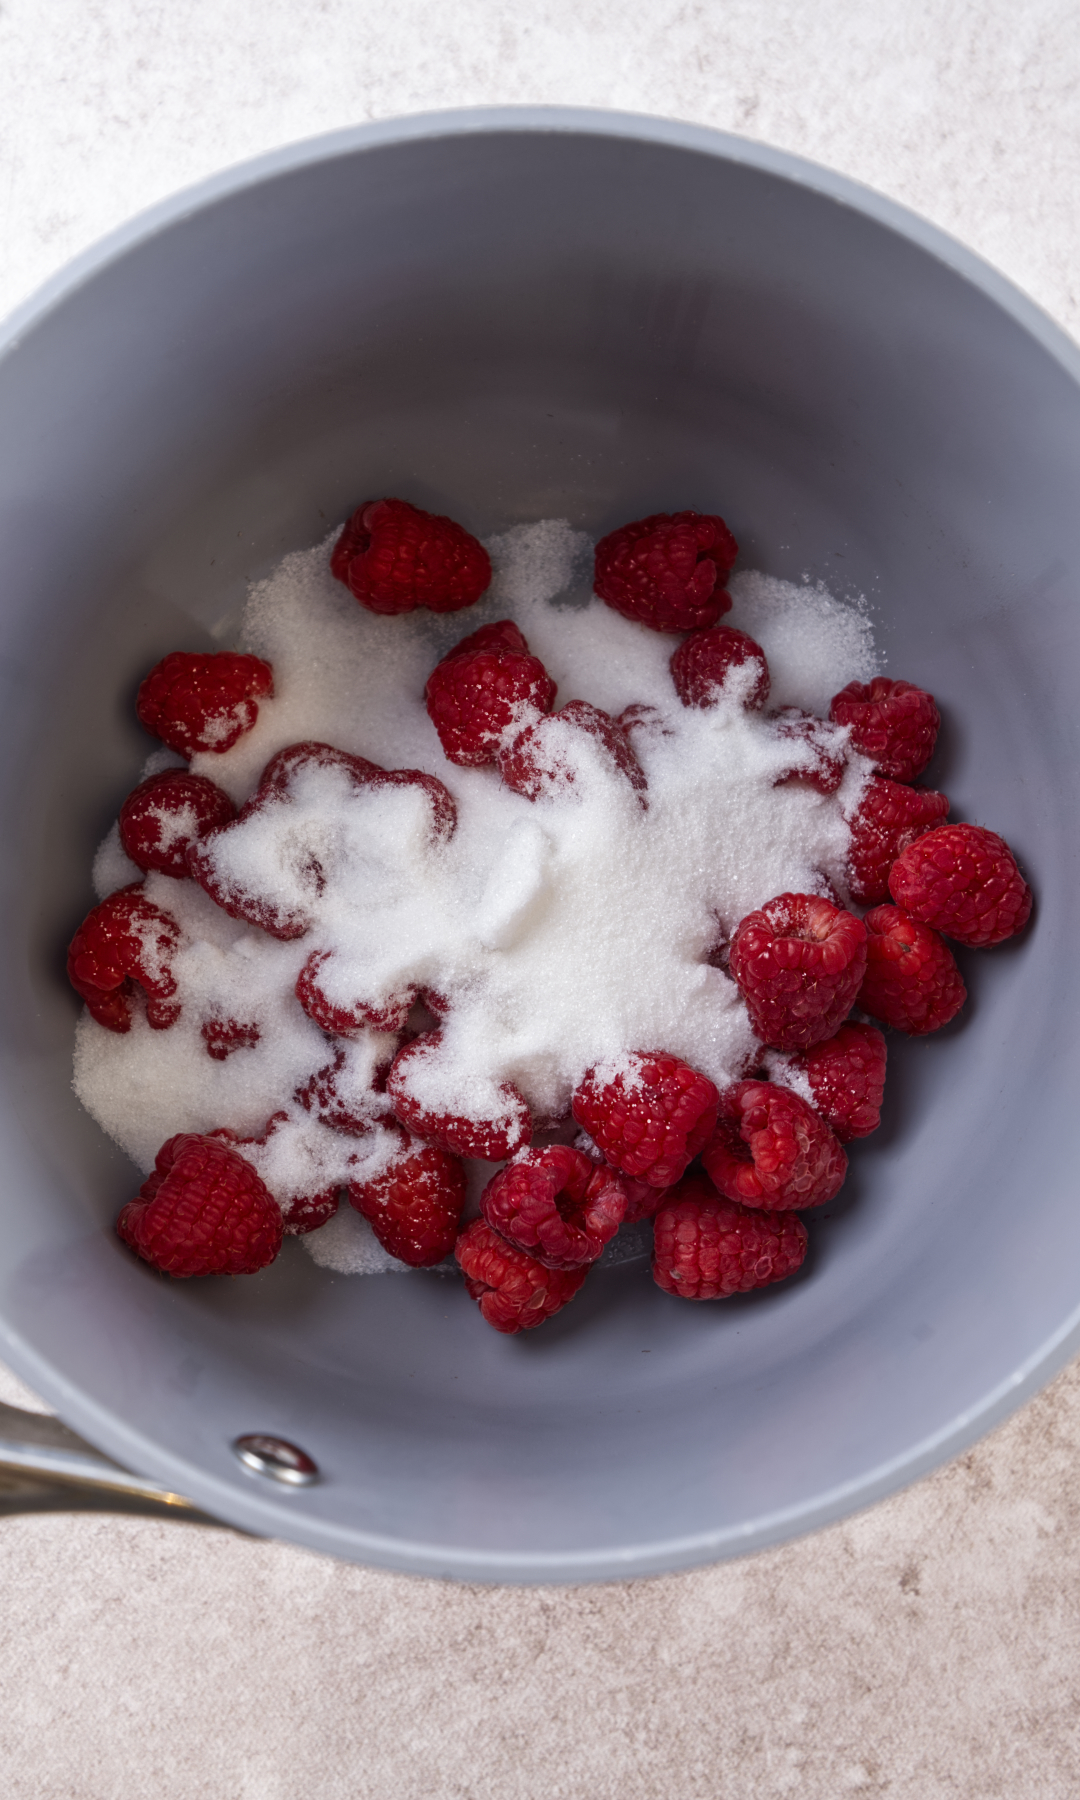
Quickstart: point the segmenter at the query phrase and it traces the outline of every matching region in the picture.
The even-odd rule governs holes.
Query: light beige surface
[[[452,1588],[334,1565],[284,1547],[136,1521],[46,1518],[0,1522],[0,1783],[13,1800],[288,1800],[812,1800],[879,1794],[898,1800],[1072,1800],[1080,1791],[1080,1502],[1080,1371],[1076,1368],[961,1461],[854,1521],[753,1560],[638,1585],[516,1591]],[[488,0],[7,0],[0,8],[0,193],[6,197],[0,309],[14,302],[97,234],[179,185],[282,140],[369,118],[445,105],[534,101],[587,103],[672,114],[741,131],[821,159],[919,209],[995,261],[1072,331],[1080,330],[1080,10],[1051,0],[729,0],[551,0],[530,9]]]

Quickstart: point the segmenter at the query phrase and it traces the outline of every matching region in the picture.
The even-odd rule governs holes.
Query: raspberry
[[[882,905],[869,912],[865,919],[868,935],[868,957],[866,974],[857,1000],[861,1008],[877,1019],[915,1036],[939,1029],[955,1016],[966,1000],[966,987],[950,950],[936,931],[893,905]]]
[[[685,707],[707,708],[717,704],[730,671],[742,670],[737,689],[743,704],[754,711],[763,708],[770,692],[770,675],[764,651],[747,633],[732,627],[717,626],[692,632],[674,653],[669,663],[676,691]]]
[[[764,1043],[785,1050],[803,1049],[832,1037],[852,1007],[866,964],[865,929],[856,917],[820,896],[784,893],[744,918],[737,927],[730,948],[730,972],[745,1000],[755,1035]]]
[[[625,1197],[626,1207],[622,1223],[629,1224],[652,1218],[668,1192],[668,1188],[659,1188],[647,1182],[619,1173],[618,1180]],[[582,1132],[577,1137],[574,1147],[588,1157],[593,1164],[607,1167],[598,1148],[586,1132]]]
[[[502,620],[482,626],[458,642],[447,654],[443,661],[482,650],[493,650],[528,655],[528,642],[517,625],[512,620]]]
[[[578,1150],[561,1145],[523,1150],[487,1184],[480,1201],[483,1216],[504,1238],[552,1269],[578,1268],[593,1263],[618,1230],[626,1210],[626,1198],[619,1177]]]
[[[168,769],[145,780],[128,795],[119,814],[119,834],[125,854],[143,871],[155,870],[178,879],[188,876],[188,852],[192,843],[207,832],[230,822],[237,814],[230,797],[210,779],[179,769]]]
[[[338,1192],[336,1188],[312,1194],[292,1193],[283,1198],[276,1194],[271,1194],[281,1213],[284,1235],[299,1236],[318,1229],[336,1214],[338,1206]],[[230,1127],[219,1128],[209,1133],[209,1138],[223,1141],[236,1149],[252,1145],[264,1146],[280,1124],[287,1122],[289,1115],[282,1110],[271,1116],[260,1135],[243,1136]]]
[[[224,1062],[231,1053],[242,1048],[252,1048],[260,1041],[261,1033],[256,1022],[241,1022],[232,1017],[226,1018],[214,1017],[204,1022],[201,1029],[208,1055],[215,1060]]]
[[[138,1198],[123,1208],[115,1224],[118,1235],[135,1253],[161,1271],[178,1278],[218,1274],[251,1274],[272,1262],[280,1251],[283,1233],[281,1212],[252,1165],[227,1143],[210,1135],[180,1134],[167,1141],[158,1152],[154,1172],[143,1185]]]
[[[893,863],[908,845],[940,823],[949,811],[949,802],[945,795],[934,790],[907,786],[876,776],[870,778],[862,794],[857,810],[850,822],[849,879],[852,897],[863,905],[876,903],[887,899],[889,876]]]
[[[1021,930],[1031,913],[1032,896],[1005,841],[984,827],[961,823],[932,829],[904,850],[894,864],[889,879],[889,891],[896,904],[916,918],[968,947],[993,947]]]
[[[843,781],[847,760],[842,733],[835,727],[813,715],[792,707],[783,709],[774,715],[775,730],[778,737],[802,748],[804,753],[789,771],[779,776],[775,785],[780,785],[793,781],[801,781],[825,796],[835,793]]]
[[[520,1092],[508,1080],[496,1084],[489,1116],[466,1116],[445,1110],[440,1104],[426,1104],[423,1095],[443,1040],[440,1031],[422,1034],[398,1051],[387,1078],[387,1094],[396,1117],[414,1134],[455,1155],[496,1162],[506,1161],[528,1143],[533,1128],[528,1107]]]
[[[324,949],[312,953],[302,967],[295,985],[296,996],[305,1012],[328,1034],[346,1036],[365,1027],[382,1032],[396,1032],[403,1029],[417,995],[417,989],[408,987],[383,998],[378,1004],[355,999],[347,1005],[337,1004],[329,999],[319,979],[320,971],[330,962],[332,953]]]
[[[450,518],[425,512],[400,499],[388,498],[365,503],[350,516],[337,541],[331,557],[331,571],[368,610],[385,615],[402,614],[423,606],[437,613],[453,612],[472,605],[488,587],[492,574],[489,556],[479,541]]]
[[[794,1057],[793,1062],[806,1073],[813,1095],[813,1104],[842,1144],[869,1134],[879,1126],[886,1070],[886,1044],[881,1032],[869,1024],[848,1021],[835,1036]]]
[[[661,632],[680,632],[714,624],[731,606],[730,596],[722,590],[739,548],[721,517],[688,511],[655,515],[625,525],[604,537],[596,546],[594,592],[617,612]]]
[[[145,899],[141,884],[135,884],[112,894],[91,911],[75,933],[68,950],[67,969],[69,980],[83,999],[95,1021],[118,1034],[131,1030],[135,982],[145,990],[147,1022],[154,1029],[167,1029],[180,1017],[181,1006],[174,1000],[178,987],[170,963],[180,941],[180,927],[170,914]]]
[[[687,1176],[668,1195],[654,1218],[653,1277],[664,1291],[692,1300],[722,1298],[782,1281],[802,1264],[808,1244],[806,1227],[794,1212],[753,1209],[721,1197],[704,1176]]]
[[[574,752],[576,735],[580,732],[601,748],[603,762],[611,772],[625,777],[640,799],[647,789],[647,780],[623,728],[606,713],[579,699],[527,726],[499,751],[496,759],[503,781],[533,802],[542,796],[564,793],[575,784]]]
[[[876,676],[867,686],[853,681],[831,700],[829,718],[850,729],[852,746],[873,762],[881,775],[900,782],[910,782],[928,765],[933,753],[940,724],[940,714],[931,694],[907,682]]]
[[[659,1188],[676,1182],[710,1137],[716,1117],[717,1089],[708,1078],[666,1052],[632,1052],[624,1059],[628,1067],[605,1079],[603,1068],[588,1070],[572,1099],[573,1118],[587,1131],[607,1161],[624,1174]]]
[[[460,1233],[454,1253],[465,1277],[466,1289],[477,1303],[485,1320],[501,1333],[511,1334],[536,1328],[567,1304],[585,1280],[587,1268],[557,1270],[548,1268],[531,1255],[507,1242],[483,1219],[475,1219]]]
[[[138,689],[136,713],[144,728],[186,759],[199,752],[224,753],[255,725],[258,715],[258,700],[274,696],[273,673],[270,664],[253,656],[229,652],[207,653],[170,653],[151,670]]]
[[[551,710],[557,689],[538,658],[514,650],[480,649],[464,654],[452,654],[437,665],[425,685],[426,707],[448,760],[460,766],[473,767],[493,763],[505,732],[516,724],[519,728]]]
[[[767,1209],[805,1209],[826,1203],[838,1193],[847,1172],[847,1156],[829,1126],[800,1096],[788,1088],[769,1082],[748,1079],[721,1092],[716,1131],[701,1155],[705,1168],[720,1192],[730,1200]]]
[[[381,1245],[394,1257],[414,1267],[430,1267],[443,1261],[454,1250],[466,1194],[466,1175],[460,1160],[443,1150],[407,1137],[385,1170],[363,1182],[350,1181],[348,1191],[351,1204],[370,1224]]]
[[[376,1097],[389,1069],[396,1040],[388,1037],[382,1046],[375,1047],[369,1039],[365,1045],[338,1045],[331,1061],[320,1068],[295,1090],[293,1099],[328,1128],[346,1135],[364,1136],[371,1130],[374,1119],[385,1111],[385,1103]],[[375,1059],[389,1050],[384,1062]]]

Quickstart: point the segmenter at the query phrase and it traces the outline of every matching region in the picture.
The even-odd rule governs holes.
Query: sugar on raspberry
[[[119,813],[119,833],[123,849],[131,861],[144,871],[153,870],[179,879],[188,876],[188,854],[193,843],[212,830],[230,823],[236,816],[236,807],[223,789],[205,777],[175,767],[148,777],[127,796]]]
[[[132,1026],[136,983],[145,991],[147,1021],[153,1029],[168,1029],[178,1020],[181,1010],[172,962],[180,944],[180,927],[170,913],[147,900],[140,882],[111,894],[89,913],[77,930],[68,949],[67,970],[69,979],[97,1022],[115,1033],[127,1033]]]
[[[431,1267],[445,1260],[455,1248],[466,1194],[466,1173],[457,1156],[403,1133],[400,1145],[377,1173],[348,1183],[348,1196],[353,1207],[369,1222],[380,1243],[393,1257],[414,1267]]]
[[[284,1235],[304,1235],[325,1225],[337,1212],[339,1201],[338,1188],[333,1187],[320,1191],[293,1190],[283,1194],[277,1190],[271,1194],[281,1213]],[[231,1127],[220,1127],[207,1134],[209,1138],[222,1141],[240,1151],[253,1146],[263,1147],[282,1124],[288,1122],[289,1114],[282,1110],[272,1114],[260,1133],[244,1135]]]
[[[767,702],[770,689],[770,673],[764,651],[747,633],[733,627],[720,625],[691,632],[670,659],[670,668],[675,687],[681,701],[687,707],[708,708],[717,704],[726,686],[734,685],[744,706],[751,710],[761,710]]]
[[[690,1300],[707,1300],[750,1291],[784,1280],[798,1269],[806,1256],[808,1238],[805,1226],[795,1212],[751,1208],[724,1198],[704,1175],[687,1175],[666,1196],[654,1219],[653,1277],[664,1291]]]
[[[680,632],[714,624],[732,605],[724,585],[738,551],[737,543],[720,516],[687,511],[654,515],[624,525],[601,539],[596,548],[594,582],[596,595],[620,614],[662,632]]]
[[[842,1144],[865,1136],[878,1128],[884,1091],[887,1054],[885,1038],[879,1029],[867,1023],[848,1020],[833,1037],[791,1057],[793,1065],[805,1074],[813,1095],[813,1104]]]
[[[1006,842],[988,828],[961,823],[936,827],[902,851],[889,874],[889,892],[897,905],[914,917],[968,947],[981,948],[998,944],[1019,932],[1029,919],[1033,897]]]
[[[495,758],[504,783],[533,802],[544,796],[562,796],[572,791],[576,786],[575,752],[582,738],[608,772],[626,780],[644,807],[648,782],[624,729],[611,716],[587,702],[576,700],[528,725],[505,742]]]
[[[937,791],[903,784],[875,775],[866,784],[850,822],[849,881],[852,898],[863,904],[873,904],[887,899],[890,869],[899,855],[920,836],[939,825],[948,814],[950,803],[945,795]]]
[[[593,1140],[608,1163],[622,1173],[661,1189],[676,1182],[710,1137],[716,1117],[717,1088],[706,1076],[667,1052],[628,1052],[617,1064],[589,1069],[573,1094],[572,1115]]]
[[[782,894],[745,917],[736,928],[730,947],[730,972],[746,1003],[752,1028],[761,1042],[785,1050],[802,1049],[833,1036],[852,1006],[866,966],[866,935],[862,922],[852,914],[818,895]]]
[[[800,1095],[778,1083],[749,1079],[721,1091],[716,1129],[702,1153],[703,1166],[721,1194],[743,1204],[768,1209],[800,1210],[825,1204],[837,1194],[847,1173],[847,1155],[829,1126]]]
[[[387,1096],[395,1116],[413,1134],[455,1155],[495,1162],[506,1161],[529,1142],[533,1128],[528,1106],[520,1091],[509,1080],[495,1084],[489,1112],[478,1113],[455,1111],[439,1099],[442,1032],[434,1031],[421,1034],[397,1052],[387,1078]]]
[[[448,759],[459,766],[476,767],[493,763],[506,734],[514,727],[519,730],[552,710],[557,689],[538,657],[514,649],[482,648],[459,654],[452,653],[434,668],[425,687],[426,708]]]
[[[458,1237],[454,1254],[464,1275],[467,1292],[477,1303],[484,1320],[505,1335],[537,1328],[569,1302],[585,1280],[588,1268],[553,1269],[506,1240],[483,1218],[473,1220]]]
[[[868,912],[865,919],[868,935],[867,969],[858,999],[859,1006],[881,1022],[912,1035],[923,1035],[944,1026],[958,1013],[966,998],[966,986],[950,950],[938,932],[896,906],[885,904]]]
[[[933,754],[940,725],[940,715],[933,696],[910,682],[877,676],[868,684],[852,682],[831,699],[829,719],[849,729],[852,747],[872,761],[880,774],[898,782],[910,782],[925,769]]]
[[[842,733],[836,726],[798,708],[788,707],[774,713],[771,720],[777,738],[794,751],[791,767],[779,774],[774,786],[800,781],[825,796],[835,793],[842,784],[848,759]]]
[[[223,1062],[237,1050],[256,1047],[262,1037],[258,1022],[239,1020],[232,1016],[215,1015],[203,1022],[200,1029],[208,1055],[214,1060]]]
[[[224,753],[256,725],[259,700],[274,696],[272,665],[254,656],[230,652],[204,653],[172,652],[151,669],[139,688],[136,704],[137,715],[144,728],[186,759],[199,752]]]
[[[155,1169],[140,1190],[139,1197],[123,1208],[116,1222],[117,1234],[136,1254],[162,1272],[180,1278],[220,1274],[251,1274],[271,1263],[280,1251],[283,1234],[282,1213],[250,1162],[228,1143],[211,1135],[180,1134],[168,1140],[157,1154]]]
[[[367,609],[385,615],[403,614],[421,606],[438,613],[456,612],[475,603],[491,582],[491,562],[483,545],[451,518],[430,513],[394,497],[365,502],[348,518],[331,555],[331,571]]]
[[[366,1028],[385,1033],[399,1032],[403,1029],[417,997],[417,989],[413,986],[398,987],[393,993],[380,993],[378,998],[355,996],[346,1002],[331,997],[327,990],[327,975],[334,967],[333,952],[324,948],[312,952],[302,967],[295,983],[295,993],[303,1009],[321,1029],[331,1035],[347,1036]]]
[[[523,1149],[490,1180],[481,1197],[481,1211],[487,1220],[501,1235],[551,1268],[577,1268],[593,1263],[622,1224],[628,1201],[617,1173],[567,1145]]]

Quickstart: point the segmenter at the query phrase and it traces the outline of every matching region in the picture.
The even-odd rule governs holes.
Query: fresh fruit
[[[594,592],[618,613],[659,631],[674,633],[712,625],[732,606],[724,585],[739,549],[722,518],[686,510],[676,514],[657,514],[625,525],[601,539],[595,550]]]
[[[966,986],[948,946],[934,929],[892,905],[882,905],[869,912],[864,920],[868,932],[866,972],[858,998],[858,1006],[883,1023],[914,1035],[926,1034],[950,1022],[966,1000]]]
[[[851,822],[849,881],[852,897],[864,905],[887,899],[889,875],[893,864],[907,846],[941,822],[950,810],[947,796],[935,790],[906,786],[876,775],[868,781]]]
[[[618,1230],[626,1211],[626,1197],[620,1178],[610,1169],[592,1162],[588,1156],[565,1145],[524,1149],[488,1183],[481,1197],[481,1209],[489,1224],[511,1242],[551,1268],[576,1268],[591,1264]]]
[[[864,1022],[847,1021],[832,1038],[792,1057],[793,1064],[805,1073],[813,1094],[813,1104],[842,1144],[868,1135],[879,1127],[886,1069],[886,1042],[880,1030]]]
[[[154,1173],[143,1184],[138,1198],[123,1208],[116,1223],[117,1234],[135,1253],[164,1273],[181,1278],[209,1275],[253,1273],[272,1262],[280,1251],[283,1236],[282,1213],[250,1162],[221,1138],[181,1133],[168,1140],[158,1152]]]
[[[896,904],[917,919],[968,947],[994,946],[1019,932],[1029,919],[1033,898],[1004,839],[984,827],[960,822],[933,829],[905,849],[894,863],[889,879],[889,891]]]
[[[379,998],[378,1002],[356,998],[346,1005],[331,1001],[320,979],[320,972],[331,962],[332,952],[323,949],[312,952],[301,969],[295,985],[296,995],[304,1011],[329,1035],[347,1036],[364,1028],[385,1032],[397,1032],[403,1029],[417,996],[416,987],[406,987]]]
[[[783,1280],[800,1266],[806,1254],[808,1239],[805,1226],[794,1212],[757,1210],[726,1199],[701,1175],[688,1175],[669,1192],[654,1218],[653,1278],[664,1291],[690,1300],[707,1300],[749,1291]]]
[[[659,1188],[675,1183],[711,1135],[716,1116],[717,1090],[709,1079],[679,1059],[664,1052],[628,1052],[614,1069],[592,1068],[586,1074],[572,1098],[573,1117],[591,1137],[607,1161],[621,1172]]]
[[[875,676],[868,685],[852,682],[831,700],[829,718],[850,730],[852,746],[861,754],[872,760],[881,775],[899,782],[911,782],[931,761],[940,725],[940,715],[932,695],[909,682]]]
[[[274,1191],[271,1196],[281,1211],[284,1235],[300,1236],[319,1229],[337,1213],[339,1201],[338,1188],[333,1187],[320,1191],[288,1191],[284,1196]],[[287,1123],[289,1114],[279,1110],[269,1118],[261,1133],[245,1136],[230,1127],[221,1127],[207,1134],[211,1139],[220,1140],[240,1151],[250,1146],[265,1146],[281,1125]]]
[[[691,632],[671,657],[670,668],[676,690],[683,705],[707,709],[717,704],[729,677],[744,706],[754,711],[765,707],[770,691],[770,675],[764,651],[747,633],[730,626],[717,626]]]
[[[475,767],[493,763],[508,731],[521,729],[552,710],[557,688],[538,658],[513,649],[481,648],[465,653],[453,653],[434,667],[425,687],[426,707],[448,760],[460,766]]]
[[[793,1090],[768,1081],[746,1080],[721,1091],[715,1132],[701,1154],[704,1167],[721,1194],[743,1204],[769,1209],[799,1210],[825,1204],[839,1191],[847,1171],[847,1155],[824,1120]]]
[[[791,768],[778,776],[776,785],[797,781],[805,783],[823,795],[831,795],[837,791],[842,783],[847,763],[843,735],[838,728],[815,716],[793,707],[783,709],[772,716],[777,736],[798,751]]]
[[[506,1161],[529,1142],[532,1126],[528,1106],[519,1091],[508,1080],[492,1084],[491,1112],[464,1115],[426,1097],[434,1074],[436,1092],[440,1084],[436,1073],[442,1041],[441,1032],[427,1032],[405,1045],[393,1060],[387,1080],[387,1094],[395,1116],[413,1133],[455,1155],[495,1162]]]
[[[215,1016],[202,1023],[201,1032],[209,1057],[217,1061],[225,1061],[234,1051],[244,1048],[253,1048],[260,1040],[261,1034],[258,1024],[253,1021],[242,1022],[232,1017]]]
[[[865,928],[853,914],[816,895],[782,894],[740,921],[730,947],[730,972],[745,1000],[755,1035],[764,1043],[785,1050],[803,1049],[832,1037],[852,1006],[866,967]]]
[[[491,650],[528,655],[528,642],[514,621],[508,619],[485,624],[459,641],[443,658],[444,662],[461,655],[467,655],[483,650]]]
[[[90,912],[75,933],[68,950],[67,969],[69,980],[84,1000],[94,1020],[116,1034],[130,1031],[133,1016],[135,983],[145,991],[147,1020],[152,1029],[167,1029],[180,1017],[181,1007],[174,997],[178,986],[170,964],[180,942],[180,929],[172,915],[147,900],[139,883],[113,893]]]
[[[144,728],[186,759],[199,752],[224,753],[255,725],[258,717],[258,700],[274,696],[272,666],[257,657],[231,652],[203,653],[172,652],[155,666],[140,685],[136,703],[137,715]]]
[[[119,831],[122,847],[131,861],[144,871],[154,870],[181,879],[188,875],[188,853],[191,845],[208,831],[229,823],[236,815],[236,809],[228,795],[212,781],[183,769],[167,769],[140,783],[124,801],[119,817]]]
[[[466,1175],[460,1160],[445,1151],[407,1136],[384,1169],[362,1182],[351,1181],[347,1189],[351,1204],[370,1224],[381,1245],[394,1257],[414,1267],[432,1267],[451,1255],[457,1238],[466,1191]]]
[[[571,701],[558,712],[540,718],[511,738],[495,757],[504,783],[534,802],[542,796],[562,797],[575,786],[577,741],[583,736],[594,750],[599,748],[601,761],[608,771],[625,777],[645,806],[646,778],[623,728],[609,715],[585,701]]]
[[[331,571],[369,611],[387,615],[403,614],[422,606],[440,614],[472,606],[491,582],[491,562],[482,544],[452,519],[426,512],[400,499],[388,498],[364,503],[348,518],[331,555]]]
[[[475,1219],[460,1233],[454,1253],[465,1277],[467,1292],[478,1304],[484,1319],[501,1333],[512,1334],[537,1327],[567,1304],[584,1282],[588,1269],[583,1267],[563,1270],[551,1269],[526,1252],[509,1243],[483,1219]]]

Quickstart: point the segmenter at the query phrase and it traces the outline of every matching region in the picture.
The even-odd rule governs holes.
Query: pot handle
[[[0,1517],[25,1513],[86,1511],[136,1514],[234,1530],[196,1508],[190,1501],[147,1479],[132,1474],[76,1435],[55,1416],[33,1413],[0,1402]]]

